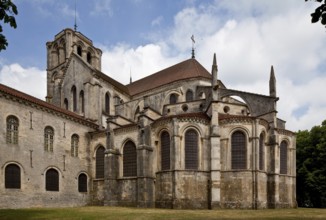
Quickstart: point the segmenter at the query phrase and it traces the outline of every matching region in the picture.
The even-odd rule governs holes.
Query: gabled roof
[[[189,59],[182,62],[162,70],[158,72],[139,80],[127,85],[128,90],[130,95],[134,95],[165,85],[176,81],[193,78],[202,78],[211,79],[211,74],[195,59]]]
[[[107,82],[108,82],[112,85],[117,89],[124,93],[129,94],[128,88],[124,85],[115,80],[102,72],[97,70],[96,73],[97,77],[98,76]]]
[[[29,102],[50,110],[60,113],[73,118],[76,120],[82,121],[89,126],[98,128],[98,126],[94,123],[87,120],[83,117],[75,113],[62,108],[56,106],[52,104],[41,100],[29,95],[9,87],[4,85],[0,83],[0,92],[4,93],[22,100]]]

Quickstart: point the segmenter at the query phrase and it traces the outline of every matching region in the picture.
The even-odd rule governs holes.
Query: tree
[[[297,132],[297,195],[298,205],[302,207],[315,207],[317,208],[326,207],[326,166],[325,168],[326,160],[326,119],[321,126],[315,126],[309,131],[306,130]]]
[[[16,21],[14,16],[18,14],[17,8],[15,4],[10,0],[1,0],[0,3],[0,21],[3,21],[5,25],[7,22],[12,28],[16,28],[17,26]],[[1,24],[0,25],[0,51],[3,50],[5,50],[7,48],[8,44],[6,37],[2,34],[3,32],[3,28]]]

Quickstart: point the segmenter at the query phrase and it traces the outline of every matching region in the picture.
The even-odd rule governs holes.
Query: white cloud
[[[135,81],[169,66],[174,64],[179,61],[177,57],[173,58],[165,56],[162,52],[162,48],[160,45],[150,44],[133,48],[128,45],[121,44],[111,48],[102,48],[103,52],[102,59],[102,71],[107,74],[114,79],[124,84],[128,84],[130,80],[130,71],[132,76],[132,80]]]
[[[94,1],[94,8],[92,9],[91,10],[90,14],[94,16],[95,15],[99,15],[99,14],[103,15],[107,15],[111,16],[113,15],[112,4],[112,0],[96,0],[98,1]]]
[[[103,52],[102,61],[102,71],[123,84],[128,84],[131,70],[133,81],[139,79],[190,57],[192,43],[190,38],[193,33],[196,39],[196,59],[210,71],[213,55],[216,51],[219,68],[219,77],[227,87],[257,93],[268,95],[268,85],[270,66],[274,65],[277,81],[278,95],[280,99],[278,106],[279,117],[287,121],[288,128],[295,131],[299,129],[308,129],[314,125],[320,124],[325,118],[326,99],[321,98],[326,92],[325,84],[326,78],[323,69],[326,57],[326,45],[324,28],[319,24],[310,24],[310,15],[315,5],[295,0],[277,0],[273,1],[265,0],[218,0],[211,2],[197,3],[193,1],[192,6],[183,9],[174,16],[174,24],[170,27],[164,26],[163,17],[159,16],[152,21],[152,25],[160,25],[161,31],[147,34],[152,41],[144,45],[134,46],[120,44],[100,46]],[[21,90],[26,84],[30,94],[45,93],[45,73],[37,69],[19,67],[17,63],[1,68],[0,81]],[[112,0],[95,1],[93,13],[107,14],[112,17]],[[44,87],[33,90],[34,80],[25,77],[28,71],[31,76],[35,75],[38,83],[41,72]],[[4,77],[4,72],[13,73],[13,77]],[[45,94],[39,94],[35,96],[43,98]],[[55,1],[49,1],[52,5]]]
[[[173,27],[163,35],[152,35],[157,37],[154,44],[150,44],[135,48],[119,46],[105,52],[103,58],[108,65],[108,70],[123,71],[117,79],[122,78],[125,83],[129,78],[130,65],[132,68],[132,72],[139,78],[154,72],[169,64],[168,60],[175,63],[179,62],[182,57],[190,57],[191,42],[189,37],[195,33],[196,41],[196,57],[209,71],[212,60],[213,52],[217,53],[219,69],[219,77],[228,87],[268,95],[268,83],[271,64],[275,68],[278,85],[278,94],[280,98],[278,104],[279,116],[288,122],[288,128],[293,130],[306,129],[324,120],[323,110],[326,105],[326,101],[320,100],[320,94],[325,93],[325,88],[321,85],[318,90],[314,78],[322,74],[318,68],[325,62],[326,54],[323,49],[326,45],[324,40],[325,34],[321,26],[317,26],[310,23],[310,17],[311,7],[292,0],[277,4],[273,1],[231,1],[217,1],[213,4],[203,4],[198,7],[185,8],[175,15]],[[294,114],[297,110],[306,106],[307,110],[299,115]],[[223,16],[216,11],[224,11]],[[323,78],[317,80],[323,83]]]
[[[161,24],[163,20],[163,16],[159,16],[155,18],[151,23],[152,26],[157,26]]]
[[[0,70],[0,83],[4,84],[11,87],[28,94],[36,97],[40,99],[44,100],[46,95],[46,71],[41,70],[34,67],[25,68],[20,65],[16,63],[9,65],[4,65]]]

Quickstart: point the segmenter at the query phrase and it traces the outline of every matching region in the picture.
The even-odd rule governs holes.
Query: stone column
[[[274,126],[273,125],[270,129],[268,142],[269,152],[269,161],[268,177],[267,190],[268,204],[268,208],[276,208],[278,203],[279,203],[279,158],[278,154],[279,150],[278,138],[278,134]]]
[[[138,127],[139,125],[138,141],[139,145],[137,147],[137,189],[138,187],[137,196],[137,207],[154,207],[154,178],[152,174],[151,163],[153,155],[153,149],[150,144],[150,139],[151,135],[149,121],[144,112],[140,112],[139,121]]]
[[[172,169],[171,177],[172,181],[171,185],[172,195],[171,208],[175,207],[178,202],[178,198],[176,196],[176,170],[181,170],[182,166],[181,161],[184,161],[181,157],[181,143],[179,131],[180,128],[178,119],[173,117],[172,121],[172,125],[173,131],[172,129],[171,148],[171,154],[170,152],[171,158],[170,157],[171,165],[171,171]]]
[[[106,142],[105,160],[104,167],[104,205],[111,206],[117,206],[118,204],[118,197],[119,193],[117,189],[118,189],[118,181],[117,181],[119,174],[119,156],[120,154],[117,149],[114,148],[114,139],[113,128],[112,124],[115,120],[115,117],[110,117],[107,119]]]
[[[259,159],[259,133],[258,129],[259,125],[259,119],[257,119],[253,121],[252,126],[252,159],[251,163],[252,177],[252,207],[253,209],[257,209],[258,207],[258,183],[259,185],[258,177]]]
[[[212,111],[212,115],[210,129],[210,134],[211,156],[211,179],[211,183],[207,185],[210,187],[210,195],[208,196],[210,200],[210,205],[212,209],[216,209],[221,207],[221,159],[220,161],[221,154],[220,135],[219,131],[218,112],[218,103],[216,102],[212,102],[211,105]]]

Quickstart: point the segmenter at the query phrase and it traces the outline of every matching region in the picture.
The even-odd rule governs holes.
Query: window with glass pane
[[[104,178],[104,158],[105,148],[102,146],[101,146],[97,149],[96,154],[96,178]]]
[[[75,134],[73,136],[72,134],[71,141],[71,156],[74,157],[78,157],[78,150],[79,136]]]
[[[59,191],[59,174],[57,170],[53,169],[49,169],[46,173],[46,190],[49,191]]]
[[[280,147],[280,174],[287,174],[287,152],[288,148],[287,143],[286,141],[282,141]]]
[[[123,176],[126,177],[130,177],[137,176],[137,157],[136,148],[135,144],[132,141],[128,141],[125,145],[123,149]]]
[[[185,169],[198,169],[198,136],[197,132],[193,129],[189,129],[191,130],[187,130],[185,134]]]
[[[232,162],[231,160],[232,165],[232,169],[246,169],[246,160],[247,162],[246,155],[246,138],[244,133],[240,131],[237,131],[232,134],[231,147],[231,152]]]
[[[5,171],[5,188],[18,189],[22,188],[21,187],[21,178],[20,167],[14,164],[10,164],[6,166]]]
[[[161,135],[161,169],[164,170],[169,170],[170,168],[170,136],[168,132],[164,131]]]
[[[14,144],[18,144],[18,129],[19,125],[18,120],[15,116],[9,116],[7,119],[7,125],[6,142],[9,143]]]
[[[53,151],[53,145],[54,135],[54,131],[52,127],[48,126],[44,129],[44,151],[54,152]]]
[[[262,133],[260,134],[259,143],[259,168],[260,170],[264,170],[264,154],[265,156],[264,151],[264,134]]]

